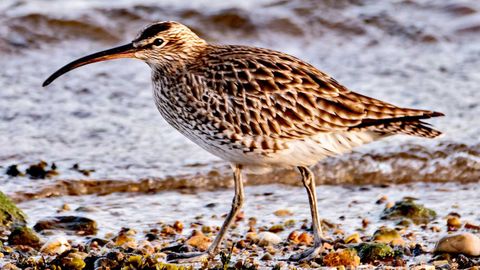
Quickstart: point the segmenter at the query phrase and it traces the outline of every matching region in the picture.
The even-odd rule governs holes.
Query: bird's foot
[[[188,263],[201,262],[205,262],[210,256],[210,254],[206,252],[190,252],[186,253],[172,253],[168,254],[166,258],[168,262],[179,263]]]
[[[322,250],[323,249],[323,245],[321,244],[317,245],[314,245],[316,246],[309,248],[301,253],[292,255],[288,260],[291,261],[303,262],[312,260],[318,256]]]

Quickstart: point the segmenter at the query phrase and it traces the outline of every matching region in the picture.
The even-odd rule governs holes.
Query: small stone
[[[447,219],[447,230],[450,231],[456,231],[461,228],[462,224],[462,223],[459,217],[455,216],[449,216]]]
[[[269,253],[265,253],[261,258],[260,260],[265,261],[269,261],[273,260],[273,256]]]
[[[23,245],[30,246],[36,248],[40,247],[40,240],[39,238],[34,231],[27,227],[21,226],[17,227],[15,227],[10,234],[8,238],[8,244],[11,245]]]
[[[114,242],[115,246],[118,246],[124,248],[129,248],[136,249],[137,247],[137,243],[134,236],[136,233],[135,231],[127,228],[122,228],[118,235],[116,237]]]
[[[59,210],[62,211],[70,211],[71,209],[70,205],[66,203],[64,203]]]
[[[274,212],[274,214],[275,216],[282,217],[292,216],[293,214],[292,212],[286,209],[281,209]]]
[[[378,260],[382,261],[385,260],[392,260],[395,254],[393,249],[389,245],[382,243],[362,243],[355,247],[361,260],[361,262],[365,263],[369,263]]]
[[[286,221],[285,220],[284,226],[288,228],[294,227],[296,223],[295,220],[291,219],[290,219]]]
[[[474,234],[464,232],[466,233],[462,233],[451,235],[446,236],[440,239],[437,243],[434,250],[435,253],[442,253],[463,254],[469,256],[480,256],[480,238]]]
[[[211,226],[203,225],[201,229],[202,233],[207,234],[212,232],[212,230]]]
[[[352,249],[343,249],[345,250],[340,250],[333,252],[331,252],[328,254],[323,258],[323,262],[326,266],[333,267],[347,266],[348,267],[356,267],[360,265],[360,258],[357,254],[356,250]]]
[[[275,233],[280,232],[284,230],[284,226],[280,224],[276,224],[278,225],[274,225],[270,227],[268,231]]]
[[[345,238],[344,242],[347,244],[360,243],[363,241],[361,239],[359,233],[354,233]]]
[[[405,218],[409,218],[411,220],[416,224],[425,224],[433,220],[436,216],[436,212],[422,205],[416,203],[410,198],[406,198],[401,201],[396,202],[391,208],[386,208],[383,212],[381,217],[382,219],[393,220]]]
[[[309,245],[311,245],[313,242],[313,236],[308,233],[304,232],[299,235],[298,240],[300,244]]]
[[[61,258],[56,258],[59,259],[60,263],[61,269],[78,270],[84,269],[86,265],[85,261],[84,260],[87,256],[87,254],[82,252],[72,252]],[[64,255],[63,253],[62,256]]]
[[[299,233],[297,231],[293,231],[288,235],[287,239],[289,239],[287,240],[294,243],[298,243],[299,241],[298,242]]]
[[[197,249],[201,251],[206,251],[210,245],[211,240],[201,232],[199,231],[194,230],[191,236],[190,237],[185,243],[186,244],[196,248]]]
[[[235,218],[235,222],[237,222],[243,220],[245,218],[245,214],[244,211],[240,211],[236,216]]]
[[[166,235],[169,236],[174,235],[176,234],[176,230],[173,227],[166,225],[167,226],[163,226],[161,232],[162,235]]]
[[[480,225],[478,225],[467,222],[464,227],[465,227],[465,229],[480,231]]]
[[[388,198],[388,197],[384,195],[385,196],[380,197],[376,202],[376,204],[382,204],[386,202]]]
[[[70,249],[72,247],[71,246],[66,238],[62,236],[56,236],[51,238],[41,247],[40,251],[43,253],[51,255],[58,254],[60,254]]]
[[[254,242],[258,240],[258,236],[256,232],[248,232],[245,236],[245,238],[246,240]]]
[[[275,245],[281,242],[281,238],[277,235],[273,233],[269,232],[262,232],[258,234],[258,245],[262,246]]]
[[[374,233],[373,237],[373,241],[376,242],[389,244],[396,245],[403,245],[406,243],[405,242],[397,230],[388,228],[389,227],[381,227]]]
[[[6,174],[9,176],[15,177],[19,176],[23,176],[23,172],[22,174],[18,169],[17,165],[9,165],[11,166],[7,167]]]
[[[93,220],[85,217],[69,216],[58,216],[50,219],[41,220],[37,222],[33,228],[39,232],[46,230],[65,230],[74,231],[78,234],[85,235],[91,235],[96,234],[97,230],[97,223]]]
[[[177,220],[177,221],[174,222],[173,228],[174,228],[176,232],[180,233],[182,232],[184,227],[183,223]]]
[[[76,208],[75,211],[80,212],[85,212],[89,213],[94,212],[98,212],[99,210],[98,208],[91,206],[80,206]]]
[[[363,219],[362,220],[362,228],[367,228],[370,223],[371,222],[367,219],[365,218]]]

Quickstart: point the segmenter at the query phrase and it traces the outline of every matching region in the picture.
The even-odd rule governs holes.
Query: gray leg
[[[300,172],[302,176],[302,181],[306,189],[309,201],[311,213],[312,221],[312,225],[314,237],[314,247],[310,248],[299,254],[292,255],[289,259],[295,261],[307,261],[313,259],[321,252],[322,246],[322,238],[323,234],[318,213],[317,204],[317,200],[315,186],[315,181],[313,173],[306,167],[300,166],[297,167]]]
[[[191,262],[202,261],[206,259],[211,256],[215,256],[218,250],[218,248],[225,236],[227,231],[231,225],[233,221],[239,212],[243,204],[244,200],[244,190],[241,170],[241,166],[232,164],[232,168],[234,172],[235,196],[234,196],[231,209],[224,222],[218,234],[206,252],[177,254],[169,254],[166,260],[177,262]]]

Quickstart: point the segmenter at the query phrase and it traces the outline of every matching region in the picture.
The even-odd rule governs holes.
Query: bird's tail
[[[425,119],[433,117],[444,116],[443,113],[428,111],[424,111],[424,114],[414,116],[400,117],[396,117],[384,119],[378,119],[367,121],[365,121],[361,124],[355,127],[355,129],[360,130],[367,130],[372,131],[381,135],[385,136],[397,134],[402,134],[415,136],[429,138],[435,138],[443,133],[433,128],[427,123],[420,120]],[[414,111],[422,112],[418,110]]]

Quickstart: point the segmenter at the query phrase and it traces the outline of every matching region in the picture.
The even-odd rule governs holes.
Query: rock
[[[178,221],[175,221],[173,226],[174,230],[178,233],[181,233],[184,227],[183,223],[177,220]]]
[[[376,242],[389,244],[396,245],[403,245],[406,243],[405,242],[397,230],[386,227],[382,226],[384,227],[380,227],[377,231],[376,230],[373,236],[373,241]]]
[[[249,232],[245,235],[245,239],[249,241],[254,242],[258,240],[258,236],[256,232]]]
[[[80,270],[85,268],[86,264],[84,260],[87,256],[87,254],[85,253],[72,250],[71,252],[64,254],[62,254],[52,261],[52,265],[58,266],[57,270],[58,269]]]
[[[480,231],[480,225],[478,225],[471,223],[467,222],[464,227],[465,227],[465,229]]]
[[[9,245],[25,245],[30,246],[36,248],[40,247],[40,240],[39,238],[34,231],[27,227],[23,226],[19,226],[14,228],[8,238],[8,241]]]
[[[122,228],[114,240],[114,245],[117,246],[121,247],[125,249],[131,248],[132,249],[136,249],[137,247],[137,243],[135,238],[136,232],[137,231],[127,228]]]
[[[332,267],[345,266],[352,267],[356,267],[360,265],[360,258],[357,254],[356,250],[352,249],[343,249],[345,250],[340,250],[333,252],[328,253],[323,259],[323,263],[327,266]]]
[[[361,262],[365,263],[369,263],[378,260],[382,261],[383,260],[389,259],[393,259],[394,255],[395,255],[394,251],[389,245],[382,243],[363,243],[358,245],[354,248],[357,250],[358,254],[361,259]]]
[[[76,208],[75,211],[80,212],[98,212],[99,210],[99,209],[93,206],[80,206]]]
[[[416,203],[411,199],[404,199],[404,200],[396,202],[392,207],[384,209],[381,218],[389,220],[395,220],[404,218],[408,218],[416,224],[425,224],[431,221],[436,218],[436,213],[434,210],[427,208],[422,205]]]
[[[51,255],[56,254],[61,254],[71,248],[71,246],[68,241],[64,236],[56,236],[51,238],[41,247],[40,251],[43,253]]]
[[[299,233],[297,231],[293,231],[288,235],[287,239],[289,239],[287,240],[294,243],[298,243],[299,241],[298,242]]]
[[[265,261],[269,261],[273,260],[273,256],[269,253],[265,253],[261,258],[260,260]]]
[[[92,235],[96,234],[97,230],[97,223],[93,220],[85,217],[69,216],[58,216],[50,219],[40,220],[35,224],[34,229],[39,232],[46,230],[64,230],[73,231],[78,234],[85,235]]]
[[[277,235],[273,233],[269,232],[262,232],[257,235],[258,245],[263,246],[275,245],[281,242],[281,238]]]
[[[480,256],[480,238],[474,234],[464,232],[466,233],[462,233],[451,235],[446,236],[440,239],[437,243],[434,250],[435,253],[445,253],[462,254],[470,256]]]
[[[30,176],[31,178],[36,179],[42,179],[47,178],[58,175],[58,172],[57,172],[55,163],[52,163],[50,169],[47,168],[48,164],[44,161],[40,161],[39,163],[30,165],[26,170],[26,174]]]
[[[292,216],[293,214],[292,212],[286,209],[281,209],[274,212],[275,217],[276,216],[281,217]]]
[[[447,230],[450,231],[456,231],[462,227],[462,223],[459,217],[455,216],[449,216],[447,219]]]
[[[17,225],[21,226],[26,224],[26,216],[7,196],[0,192],[0,228],[9,228],[13,225]]]
[[[312,235],[306,232],[302,232],[299,236],[298,239],[299,243],[307,246],[312,244],[314,239]]]
[[[357,243],[361,243],[362,241],[360,237],[359,233],[354,233],[350,235],[344,239],[344,241],[346,244]]]
[[[278,225],[274,225],[269,228],[269,232],[271,232],[275,233],[280,232],[284,230],[284,226],[281,224],[276,224]]]
[[[194,247],[200,251],[206,251],[210,245],[211,241],[210,238],[209,238],[202,233],[202,232],[194,230],[190,238],[184,243],[193,247]]]
[[[11,166],[7,167],[6,174],[13,177],[21,176],[25,175],[23,173],[19,171],[17,165],[9,165]]]

